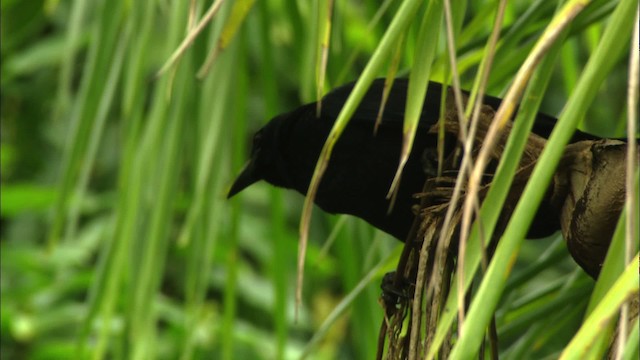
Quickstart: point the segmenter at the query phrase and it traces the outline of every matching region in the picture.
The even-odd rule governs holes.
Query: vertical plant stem
[[[636,8],[635,24],[630,46],[628,94],[627,101],[628,109],[627,132],[627,156],[626,181],[626,206],[627,210],[624,263],[629,265],[634,249],[634,242],[636,238],[637,220],[636,207],[633,202],[638,201],[635,191],[635,177],[638,158],[636,140],[636,129],[638,118],[637,105],[638,107],[638,93],[639,59],[637,45],[639,42],[639,7]],[[629,305],[631,301],[627,300],[622,305],[620,314],[616,360],[622,359],[627,338],[629,318]]]

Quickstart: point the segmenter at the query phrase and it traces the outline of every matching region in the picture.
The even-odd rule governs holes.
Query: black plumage
[[[413,148],[404,170],[393,210],[388,214],[389,202],[386,196],[398,166],[402,141],[402,132],[408,84],[408,79],[397,79],[394,83],[387,102],[379,129],[375,135],[373,131],[374,123],[380,107],[384,80],[379,78],[373,82],[335,146],[328,166],[319,186],[315,203],[326,212],[354,215],[401,240],[405,240],[414,218],[411,207],[419,202],[412,195],[421,191],[426,178],[435,175],[424,162],[423,155],[428,152],[435,153],[437,136],[427,131],[438,121],[442,90],[441,84],[430,81]],[[291,112],[276,116],[254,136],[250,160],[233,184],[227,196],[231,197],[257,181],[264,180],[276,186],[295,190],[302,194],[306,194],[315,166],[324,143],[340,111],[353,87],[352,83],[336,89],[323,97],[321,115],[316,118],[316,103],[305,104]],[[529,232],[530,237],[546,237],[559,229],[559,222],[550,216],[537,216]],[[543,137],[548,137],[556,121],[553,117],[540,113],[535,120],[533,132]],[[485,104],[497,109],[502,99],[488,96],[483,99]],[[594,138],[588,134],[577,132],[572,141]],[[456,143],[453,138],[446,141],[449,152]],[[546,215],[547,209],[540,209],[539,214]]]

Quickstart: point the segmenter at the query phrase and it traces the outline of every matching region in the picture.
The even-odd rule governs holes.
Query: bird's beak
[[[249,186],[262,179],[256,175],[256,170],[254,162],[252,158],[245,166],[240,174],[236,179],[230,189],[227,195],[227,199],[232,197]]]

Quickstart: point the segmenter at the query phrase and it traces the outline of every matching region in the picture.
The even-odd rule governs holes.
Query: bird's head
[[[255,133],[253,138],[250,158],[232,185],[226,198],[230,198],[251,185],[261,180],[265,180],[274,185],[281,187],[290,188],[291,184],[290,177],[282,153],[287,134],[289,128],[296,119],[290,113],[277,116],[261,129]]]

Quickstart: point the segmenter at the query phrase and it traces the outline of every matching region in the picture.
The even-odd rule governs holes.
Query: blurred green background
[[[177,64],[158,77],[157,72],[212,3],[205,1],[33,1],[2,0],[1,36],[1,154],[2,194],[1,221],[1,358],[6,359],[68,359],[72,358],[147,359],[266,359],[297,358],[305,351],[314,359],[373,359],[383,311],[378,303],[380,278],[395,267],[401,244],[356,219],[314,212],[305,272],[304,297],[299,320],[294,321],[295,267],[302,196],[257,184],[228,202],[224,195],[248,155],[251,134],[272,117],[316,99],[319,17],[324,1],[227,1]],[[559,236],[524,244],[497,316],[501,348],[505,358],[555,358],[579,327],[594,283],[572,262]],[[334,1],[325,91],[358,78],[402,2],[388,1]],[[542,104],[543,111],[558,115],[573,90],[617,3],[595,0],[573,22]],[[488,88],[490,95],[501,95],[555,11],[557,2],[529,1],[509,4]],[[470,89],[495,17],[496,0],[455,4],[460,74],[464,88]],[[614,62],[581,128],[600,135],[625,136],[627,52]],[[226,48],[220,51],[209,73],[200,81],[195,75],[234,14],[232,6],[245,3],[250,9]],[[423,7],[407,29],[398,74],[406,76],[412,65]],[[444,37],[438,44],[431,79],[443,81],[449,72]],[[326,328],[321,326],[335,308],[361,281],[364,288]]]

